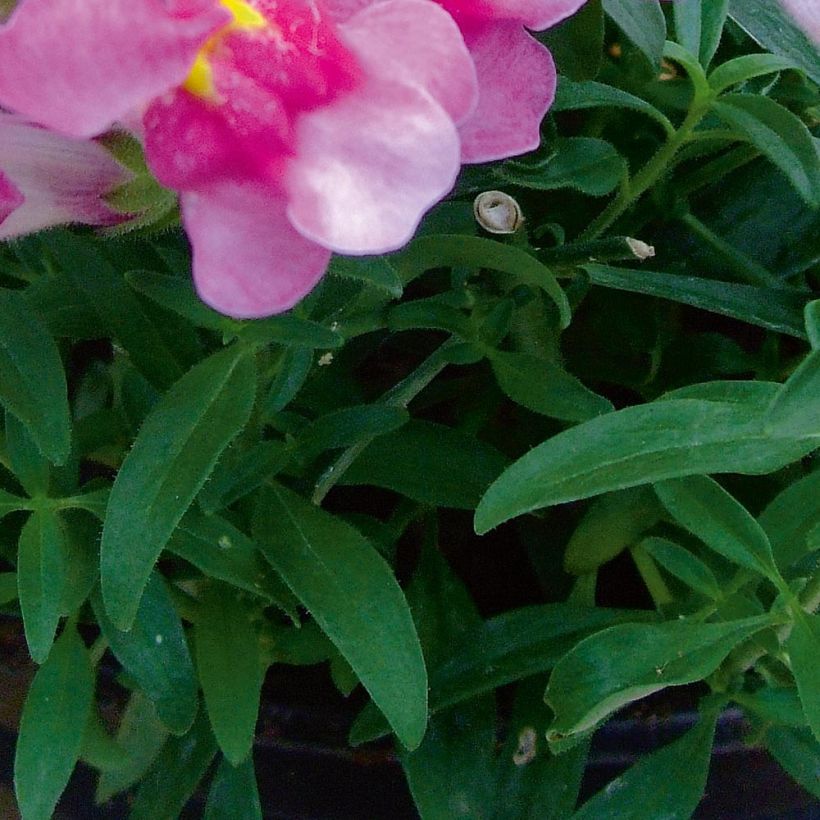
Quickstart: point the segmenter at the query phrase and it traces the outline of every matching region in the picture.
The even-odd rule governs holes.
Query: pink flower
[[[384,0],[336,22],[316,0],[22,0],[6,25],[0,28],[0,104],[66,135],[93,136],[122,121],[131,124],[144,140],[148,163],[160,182],[180,192],[183,221],[193,247],[194,277],[201,297],[218,310],[241,318],[267,315],[290,308],[313,287],[325,271],[331,251],[366,255],[394,250],[409,241],[423,213],[451,189],[461,162],[457,125],[469,118],[477,102],[475,70],[458,28],[449,15],[428,0]]]
[[[549,51],[534,40],[524,29],[543,30],[555,25],[576,12],[587,0],[433,0],[448,10],[458,23],[476,66],[479,84],[479,103],[472,116],[459,126],[462,143],[462,161],[470,163],[483,162],[515,155],[535,149],[540,142],[540,125],[555,96],[556,70]],[[384,0],[329,0],[329,6],[337,19],[346,19],[360,9]]]
[[[781,0],[782,4],[786,10],[806,32],[809,36],[816,44],[820,44],[820,5],[817,0]]]
[[[97,225],[111,225],[123,218],[106,205],[102,197],[127,180],[128,174],[103,147],[89,140],[66,137],[28,123],[17,116],[0,111],[0,239],[6,239],[57,225],[76,222]]]

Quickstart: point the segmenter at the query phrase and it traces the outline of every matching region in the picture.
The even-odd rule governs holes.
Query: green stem
[[[603,233],[659,180],[680,149],[688,140],[707,112],[711,103],[711,96],[704,100],[697,94],[684,121],[672,137],[663,145],[649,162],[632,179],[601,214],[595,219],[579,237],[581,241],[595,239]]]
[[[745,282],[755,285],[779,286],[779,280],[765,268],[735,248],[717,235],[691,213],[687,212],[680,217],[680,221],[684,224],[704,243],[717,253],[732,271]]]
[[[445,354],[448,349],[458,343],[457,339],[451,338],[435,351],[412,373],[385,393],[380,400],[383,404],[404,408],[449,364]],[[325,470],[315,485],[311,500],[316,506],[320,505],[329,492],[338,482],[353,463],[376,436],[368,436],[345,450],[336,461]]]

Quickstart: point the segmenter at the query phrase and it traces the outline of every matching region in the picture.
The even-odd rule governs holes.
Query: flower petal
[[[484,162],[527,152],[536,148],[540,140],[540,124],[554,98],[557,79],[556,69],[549,51],[535,40],[517,23],[490,22],[467,32],[465,38],[474,60],[479,80],[479,104],[472,117],[460,126],[463,161],[467,163]]]
[[[792,15],[796,21],[804,30],[814,42],[820,45],[820,8],[818,8],[817,0],[782,0],[782,4],[788,13]]]
[[[344,37],[357,54],[365,69],[384,79],[394,79],[423,87],[437,100],[458,124],[475,110],[478,94],[475,70],[458,27],[449,15],[427,0],[387,0],[370,6],[352,17],[341,29]]]
[[[22,0],[7,23],[0,28],[0,105],[67,135],[88,136],[99,134],[122,116],[181,83],[189,73],[198,52],[211,33],[231,19],[226,9],[214,0],[177,0],[171,3],[160,0]]]
[[[584,4],[587,0],[441,0],[442,4],[458,17],[462,15],[466,18],[473,16],[485,19],[516,21],[533,30],[543,30],[555,25],[573,14]]]
[[[0,171],[0,225],[16,210],[24,203],[25,199],[24,195],[2,171]]]
[[[200,298],[218,311],[237,318],[256,318],[286,311],[305,296],[321,278],[329,262],[330,252],[299,235],[286,219],[284,201],[256,186],[226,184],[201,192],[184,194],[182,198],[183,221],[193,249],[193,275]]]
[[[102,197],[117,186],[127,181],[129,174],[102,146],[92,141],[70,138],[27,123],[14,115],[0,112],[0,169],[13,183],[22,195],[23,201],[0,224],[0,240],[57,225],[74,222],[98,225],[116,224],[122,218],[106,205]]]
[[[334,251],[356,255],[382,253],[399,248],[411,238],[424,212],[452,188],[460,166],[459,136],[450,117],[432,97],[419,88],[369,77],[354,91],[322,109],[304,115],[297,124],[297,154],[288,169],[285,182],[289,195],[288,216],[299,232]]]

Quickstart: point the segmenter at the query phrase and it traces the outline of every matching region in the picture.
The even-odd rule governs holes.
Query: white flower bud
[[[477,222],[487,232],[495,234],[512,234],[517,232],[524,223],[524,217],[521,209],[516,200],[507,194],[499,191],[487,191],[478,195],[474,202],[474,214]]]

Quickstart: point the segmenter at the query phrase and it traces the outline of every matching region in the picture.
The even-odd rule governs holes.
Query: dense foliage
[[[133,789],[135,818],[175,817],[204,777],[208,816],[260,817],[251,756],[260,695],[269,666],[328,663],[333,682],[346,695],[362,684],[371,699],[352,727],[351,744],[392,735],[419,812],[425,818],[689,817],[704,793],[717,715],[731,702],[745,710],[751,733],[807,791],[820,797],[820,468],[814,453],[820,440],[820,154],[818,147],[820,57],[808,38],[766,0],[662,4],[654,0],[590,0],[579,14],[545,35],[562,76],[540,149],[520,159],[465,168],[451,197],[433,210],[408,248],[385,257],[333,258],[329,274],[310,296],[285,315],[248,322],[226,318],[200,303],[191,285],[189,248],[181,231],[147,226],[121,236],[57,229],[0,245],[0,398],[6,410],[0,474],[3,611],[21,620],[37,671],[24,705],[15,762],[16,793],[25,818],[49,817],[79,759],[100,771],[98,799]],[[687,685],[701,719],[681,737],[646,756],[575,811],[591,734],[617,710],[659,690]],[[499,188],[517,199],[526,221],[509,235],[488,235],[474,222],[473,198]],[[497,568],[509,557],[521,595],[488,596],[493,574],[454,570],[452,557],[488,544]],[[128,701],[117,728],[104,725],[94,696],[97,670],[114,666]],[[618,589],[624,572],[641,582],[633,599]]]

